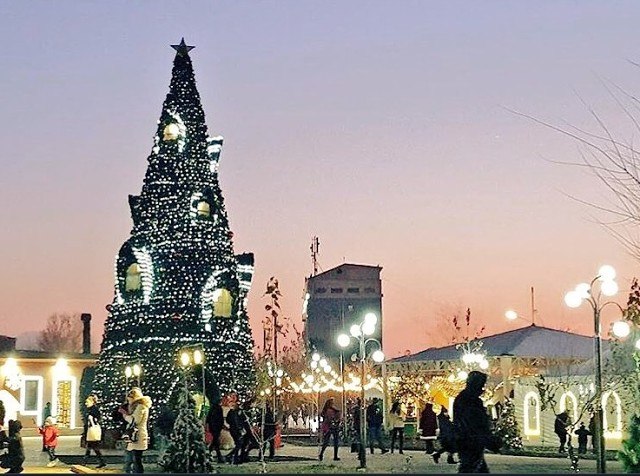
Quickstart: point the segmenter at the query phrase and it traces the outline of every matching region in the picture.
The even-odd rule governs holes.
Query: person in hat
[[[144,472],[143,461],[143,452],[148,449],[148,443],[149,435],[147,427],[150,409],[152,404],[151,400],[148,396],[144,396],[140,388],[134,386],[127,396],[127,401],[131,412],[127,412],[123,407],[119,410],[126,422],[133,427],[133,431],[127,444],[125,456],[125,472],[131,472],[139,474]]]
[[[54,467],[59,461],[55,453],[55,448],[56,450],[59,435],[59,431],[53,418],[50,416],[46,418],[43,426],[38,429],[43,439],[43,443],[47,451],[49,457],[49,461],[46,467]]]

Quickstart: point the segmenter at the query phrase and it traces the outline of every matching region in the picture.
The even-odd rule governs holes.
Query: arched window
[[[603,419],[603,433],[605,438],[610,439],[620,439],[622,436],[622,416],[621,401],[619,395],[614,391],[606,391],[602,397]]]
[[[536,392],[530,391],[525,395],[523,403],[524,425],[524,434],[527,436],[540,436],[540,401],[539,396]]]
[[[140,265],[137,263],[133,263],[127,268],[125,282],[125,291],[128,292],[136,291],[140,290],[142,286]]]
[[[573,392],[567,391],[561,396],[559,404],[561,413],[562,412],[566,411],[571,419],[572,423],[576,423],[578,419],[578,404],[577,399]]]
[[[211,216],[210,207],[209,203],[203,200],[198,203],[197,208],[197,216],[203,218],[208,218]]]
[[[213,305],[213,317],[230,317],[232,310],[232,297],[230,292],[226,289],[220,288],[222,289],[216,289],[213,294],[212,307]]]

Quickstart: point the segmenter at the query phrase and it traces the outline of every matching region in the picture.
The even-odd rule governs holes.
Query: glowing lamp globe
[[[284,373],[282,369],[278,369],[276,373],[277,378],[278,377],[282,377]]]
[[[631,329],[629,325],[626,321],[618,321],[614,323],[612,327],[612,331],[615,336],[619,338],[623,338],[627,337],[630,333]]]
[[[125,369],[125,375],[127,379],[131,378],[131,377],[133,373],[131,367],[127,366]]]
[[[566,305],[571,308],[576,308],[580,306],[582,302],[582,297],[575,291],[571,291],[567,293],[566,294],[564,299]]]
[[[348,335],[344,334],[340,334],[337,339],[337,342],[339,346],[344,348],[348,346],[350,343],[350,339]]]
[[[582,299],[586,299],[589,297],[591,288],[589,284],[587,283],[581,283],[576,286],[575,291]]]
[[[373,362],[379,363],[383,362],[385,357],[383,352],[381,350],[377,350],[372,353],[371,358],[375,361]]]
[[[488,369],[489,365],[489,362],[485,359],[484,359],[480,361],[479,366],[482,370],[484,370]]]
[[[601,288],[602,294],[609,297],[617,294],[619,288],[616,282],[612,280],[606,280],[608,281],[603,281],[601,284]]]
[[[141,366],[137,363],[133,365],[133,369],[132,370],[134,375],[137,377],[141,375]]]
[[[182,352],[180,356],[180,361],[183,366],[188,366],[190,362],[190,358],[189,354],[185,351],[186,352]]]
[[[370,322],[365,322],[362,327],[362,331],[365,336],[369,336],[374,334],[375,330],[375,324],[374,324]]]
[[[320,360],[320,355],[316,352],[312,354],[312,360],[317,362],[318,361]]]
[[[193,359],[195,364],[198,365],[202,363],[204,358],[203,354],[201,350],[198,349],[193,352]]]
[[[375,326],[375,325],[377,322],[377,316],[375,313],[369,312],[371,313],[367,313],[364,318],[364,322]]]
[[[316,369],[318,366],[318,362],[316,360],[312,360],[310,364],[310,365],[312,369]]]
[[[505,312],[505,317],[509,320],[513,320],[517,319],[518,315],[514,310],[509,310]]]
[[[636,349],[640,350],[640,339],[638,339],[635,344]]]
[[[461,380],[466,380],[468,377],[468,373],[465,371],[462,371],[458,372],[458,379]]]
[[[350,327],[350,334],[354,337],[360,337],[361,333],[360,325],[359,327],[356,323]]]
[[[610,281],[614,280],[616,276],[616,272],[614,268],[612,266],[608,265],[605,265],[601,266],[598,272],[598,278],[602,281]]]
[[[324,367],[328,366],[326,365],[328,364],[326,359],[324,358],[322,358],[319,362],[319,366],[324,368]]]

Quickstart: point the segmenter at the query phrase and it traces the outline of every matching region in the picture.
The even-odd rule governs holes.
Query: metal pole
[[[190,474],[190,450],[189,433],[187,428],[186,439],[186,450],[187,448],[186,455],[186,472]],[[185,367],[183,375],[184,379],[185,399],[185,405],[189,406],[189,392],[187,382],[187,370]]]
[[[344,353],[342,349],[340,351],[340,365],[342,393],[342,403],[341,407],[342,411],[343,427],[343,438],[346,440],[348,433],[346,413],[346,394],[344,378]]]
[[[364,383],[366,374],[365,367],[365,338],[362,332],[359,338],[360,350],[360,358],[361,370],[360,387],[361,385],[360,394],[361,398],[360,419],[360,446],[359,450],[360,462],[360,468],[366,468],[366,427],[365,402],[365,392]]]
[[[532,325],[536,326],[535,325],[535,315],[536,313],[534,301],[534,288],[532,285],[531,290],[531,313]]]
[[[596,366],[595,373],[596,399],[594,409],[594,435],[597,462],[597,473],[606,473],[605,443],[603,436],[602,394],[602,365],[600,317],[600,310],[596,305],[594,308],[594,328],[595,334],[594,338],[595,350],[595,360]]]

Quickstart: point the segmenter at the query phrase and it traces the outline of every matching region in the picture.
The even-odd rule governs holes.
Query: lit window
[[[197,206],[197,216],[200,217],[210,217],[210,204],[205,201],[200,201]]]
[[[523,403],[524,423],[524,434],[527,436],[540,436],[540,399],[538,394],[534,392],[529,392],[525,395]]]
[[[622,418],[621,399],[615,391],[608,391],[603,394],[602,400],[603,416],[603,431],[605,439],[620,439],[622,436]]]
[[[214,317],[230,317],[232,310],[232,298],[231,294],[228,290],[224,289],[217,289],[213,294],[213,313]]]
[[[141,289],[141,271],[139,265],[136,263],[132,263],[127,269],[125,281],[125,291],[136,291]]]

